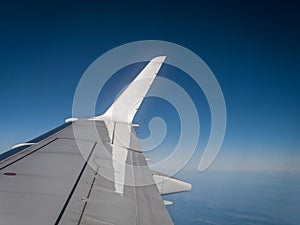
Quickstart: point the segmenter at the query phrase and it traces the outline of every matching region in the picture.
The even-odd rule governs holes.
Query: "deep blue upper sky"
[[[48,3],[37,1],[13,1],[9,3],[0,3],[0,100],[1,104],[0,149],[4,150],[17,143],[29,140],[62,123],[64,119],[71,116],[73,94],[82,75],[88,66],[99,56],[110,49],[132,41],[153,39],[174,42],[188,48],[200,56],[213,71],[220,84],[226,101],[228,117],[227,131],[222,149],[215,166],[221,168],[299,169],[300,155],[300,104],[299,100],[300,92],[300,16],[297,3],[290,1],[198,1],[197,3],[185,1],[181,3],[154,1],[143,1],[127,3],[113,2],[87,2],[75,3],[71,1]],[[202,92],[195,88],[191,92],[194,96]],[[185,80],[187,86],[192,85],[191,81]],[[199,161],[200,153],[194,161]],[[128,80],[119,82],[125,84]],[[174,78],[178,82],[185,82]]]

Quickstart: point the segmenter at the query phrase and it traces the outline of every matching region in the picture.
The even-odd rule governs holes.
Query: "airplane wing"
[[[71,119],[65,124],[39,137],[28,142],[14,146],[11,150],[0,155],[0,225],[106,225],[110,224],[123,225],[173,224],[165,205],[170,203],[162,200],[161,195],[182,191],[191,190],[191,185],[159,173],[150,171],[135,134],[133,120],[135,114],[164,61],[165,56],[153,58],[144,69],[116,100],[112,105],[102,116],[86,119]]]

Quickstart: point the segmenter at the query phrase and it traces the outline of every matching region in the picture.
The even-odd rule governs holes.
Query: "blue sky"
[[[299,44],[300,34],[300,20],[297,3],[290,1],[281,2],[277,1],[247,1],[243,2],[235,1],[224,2],[220,1],[207,1],[177,3],[157,2],[108,3],[88,2],[75,3],[71,2],[43,3],[37,1],[1,3],[0,12],[0,50],[0,95],[1,109],[0,113],[1,123],[0,130],[1,138],[0,149],[4,150],[15,144],[29,140],[63,123],[64,119],[71,116],[73,94],[82,75],[88,66],[99,56],[110,49],[129,42],[149,39],[170,41],[188,48],[200,56],[213,71],[223,91],[227,108],[227,130],[223,146],[213,168],[226,169],[299,170],[300,154],[300,106],[299,102],[300,90],[300,48]],[[160,76],[169,78],[186,88],[196,104],[199,114],[203,115],[203,135],[200,139],[199,150],[188,166],[195,169],[201,155],[201,148],[209,131],[209,113],[206,100],[201,91],[189,78],[175,69],[172,75],[165,66]],[[142,106],[150,113],[139,114],[137,119],[147,121],[151,115],[163,114],[153,110],[154,106],[159,106],[166,110],[162,118],[168,118],[169,126],[177,119],[171,107],[150,97]],[[134,77],[133,76],[112,80],[112,84],[123,86]],[[178,135],[175,128],[173,132],[168,133],[166,145],[171,146]],[[139,131],[141,136],[147,136],[147,129]],[[99,110],[106,104],[99,101]]]

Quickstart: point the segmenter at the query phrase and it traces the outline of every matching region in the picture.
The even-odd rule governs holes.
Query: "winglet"
[[[90,119],[92,120],[106,120],[126,123],[131,124],[135,115],[152,84],[152,83],[165,60],[167,56],[160,56],[152,59],[146,66],[132,82],[128,86],[115,101],[108,109],[105,113],[96,117]]]

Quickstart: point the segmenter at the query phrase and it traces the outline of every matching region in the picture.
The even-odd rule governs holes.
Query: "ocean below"
[[[207,171],[203,173],[190,170],[185,170],[175,176],[181,179],[192,183],[193,189],[189,192],[180,193],[171,195],[164,196],[165,199],[173,202],[173,205],[167,206],[173,220],[176,225],[192,225],[197,224],[204,225],[208,225],[212,224],[217,225],[249,225],[247,224],[266,225],[289,225],[300,224],[300,172],[275,172],[261,171],[257,172],[241,171]]]

